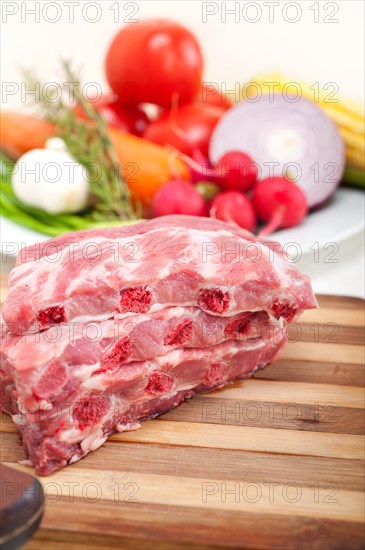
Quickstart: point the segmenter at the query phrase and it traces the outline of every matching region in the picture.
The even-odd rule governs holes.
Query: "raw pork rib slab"
[[[224,223],[195,217],[175,216],[153,220],[122,228],[77,232],[54,239],[35,248],[23,250],[10,277],[10,291],[5,302],[0,355],[0,402],[2,410],[12,415],[30,460],[39,474],[46,475],[81,458],[104,443],[110,433],[138,428],[141,421],[169,410],[191,396],[252,375],[254,371],[273,361],[286,339],[286,323],[297,319],[302,311],[316,306],[309,280],[265,243],[257,241],[251,234]]]
[[[69,365],[69,370],[77,384],[65,385],[60,395],[56,391],[45,399],[38,399],[30,393],[32,381],[36,384],[33,368],[14,371],[10,364],[2,366],[2,409],[11,415],[22,437],[25,449],[38,474],[46,475],[59,468],[79,460],[86,454],[102,445],[110,433],[138,428],[142,420],[154,417],[169,410],[193,395],[224,385],[237,379],[251,376],[254,371],[272,361],[285,340],[285,332],[277,325],[270,338],[257,338],[251,341],[237,341],[231,340],[209,348],[178,349],[149,361],[128,363],[110,371],[101,371],[100,363]]]
[[[302,275],[278,253],[249,234],[225,223],[197,217],[175,216],[143,222],[129,227],[76,233],[49,242],[36,251],[26,249],[19,254],[25,261],[17,265],[10,275],[8,297],[4,305],[3,316],[10,330],[19,334],[29,331],[35,332],[63,322],[83,322],[108,319],[123,312],[151,313],[168,306],[196,306],[211,314],[229,316],[248,311],[266,311],[277,319],[294,320],[303,310],[316,306],[308,278]]]
[[[173,349],[186,348],[203,348],[216,345],[230,339],[245,341],[263,338],[268,339],[275,328],[275,324],[269,320],[268,315],[264,312],[245,313],[226,318],[210,315],[196,308],[171,307],[152,314],[126,316],[122,319],[71,325],[65,324],[55,326],[36,334],[13,335],[4,331],[0,353],[1,360],[16,366],[18,371],[26,371],[32,375],[27,382],[30,395],[34,394],[43,398],[55,391],[60,395],[69,377],[64,373],[69,365],[90,364],[100,363],[102,371],[112,371],[121,365],[136,361],[142,361],[164,355]],[[42,394],[39,393],[38,387],[42,387]]]

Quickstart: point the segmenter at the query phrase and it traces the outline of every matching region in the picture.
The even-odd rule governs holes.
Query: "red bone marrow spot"
[[[144,287],[133,287],[122,290],[120,294],[120,304],[119,309],[121,313],[130,312],[142,313],[146,313],[150,308],[152,301],[152,293]]]
[[[180,345],[184,344],[190,340],[192,336],[193,325],[192,321],[188,319],[185,319],[175,327],[165,338],[163,343],[167,346],[170,345]]]
[[[105,354],[101,359],[100,364],[100,368],[97,373],[116,368],[131,355],[131,343],[129,338],[125,337],[118,342],[112,349],[111,351]]]
[[[75,405],[73,409],[73,415],[75,419],[79,422],[79,426],[81,430],[88,426],[96,423],[100,421],[105,415],[108,411],[110,406],[109,402],[109,398],[105,396],[97,396],[89,395],[80,399]]]
[[[292,321],[295,316],[297,309],[294,305],[285,300],[281,301],[282,300],[275,300],[272,305],[272,313],[276,319],[284,318],[288,322]]]
[[[198,305],[204,309],[220,314],[224,313],[228,309],[229,305],[230,299],[229,293],[218,288],[212,289],[205,289],[201,291],[198,302]]]
[[[47,327],[51,324],[58,324],[66,321],[66,315],[65,310],[63,306],[52,306],[47,308],[40,310],[37,317],[41,328]]]
[[[172,390],[174,382],[172,376],[166,373],[161,371],[157,371],[152,373],[149,377],[148,382],[146,387],[146,391],[151,394],[156,395],[167,393]]]

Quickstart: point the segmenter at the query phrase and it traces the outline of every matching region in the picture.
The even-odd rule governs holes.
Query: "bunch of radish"
[[[264,237],[278,229],[292,227],[301,223],[310,209],[322,207],[333,193],[339,184],[343,173],[345,160],[343,140],[334,124],[318,106],[303,98],[294,103],[286,100],[280,95],[269,96],[264,95],[255,103],[244,101],[228,109],[215,126],[210,136],[208,152],[209,160],[203,156],[202,150],[195,149],[191,158],[180,152],[180,156],[191,169],[191,181],[188,193],[178,206],[180,213],[206,215],[207,209],[210,216],[236,224],[252,232],[259,226],[259,236]],[[154,216],[159,214],[159,204],[163,201],[164,213],[176,213],[176,199],[172,203],[176,183],[170,183],[168,195],[163,188],[154,196],[153,209]],[[191,198],[203,193],[206,202]],[[327,171],[330,167],[333,171],[330,178]]]
[[[259,230],[259,236],[266,236],[278,229],[292,227],[300,224],[306,215],[308,210],[305,194],[299,186],[286,177],[270,177],[258,180],[258,166],[250,156],[240,151],[226,152],[214,165],[205,159],[198,162],[193,159],[185,159],[192,169],[193,182],[189,182],[177,180],[169,182],[158,190],[154,197],[152,205],[152,215],[157,216],[172,214],[182,214],[202,216],[208,216],[235,224],[251,232],[257,228],[259,221],[266,225]]]

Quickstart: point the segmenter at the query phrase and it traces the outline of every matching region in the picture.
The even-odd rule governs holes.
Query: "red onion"
[[[323,111],[314,103],[306,99],[275,94],[273,95],[264,95],[257,101],[245,101],[235,106],[224,114],[213,131],[210,144],[210,160],[215,163],[224,154],[233,150],[238,150],[248,154],[258,163],[259,179],[275,176],[285,176],[297,182],[305,193],[309,208],[322,204],[334,191],[340,182],[344,169],[345,161],[343,141],[335,125]]]

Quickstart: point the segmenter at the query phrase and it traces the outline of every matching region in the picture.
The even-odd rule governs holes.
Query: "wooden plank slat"
[[[188,476],[201,478],[206,475],[208,463],[210,478],[219,480],[223,471],[227,480],[243,479],[262,483],[276,481],[284,484],[289,480],[294,480],[299,484],[310,486],[316,483],[322,485],[333,483],[344,489],[362,491],[361,480],[365,464],[363,460],[298,456],[285,455],[244,451],[163,445],[156,443],[151,444],[122,442],[108,440],[103,447],[103,452],[91,453],[81,461],[73,466],[74,469],[90,469],[103,470],[106,463],[111,471],[122,471]],[[1,444],[3,461],[23,460],[25,456],[18,434],[4,434]]]
[[[228,396],[232,399],[237,398],[267,402],[276,401],[283,403],[294,403],[314,405],[314,404],[325,405],[331,404],[337,407],[341,407],[364,408],[364,392],[362,388],[352,387],[344,387],[332,385],[303,383],[298,383],[279,381],[270,381],[250,379],[238,382],[232,385],[207,394],[207,398],[215,399]]]
[[[321,405],[317,403],[310,405],[299,403],[285,403],[278,401],[249,401],[241,399],[227,398],[218,398],[214,399],[207,395],[199,396],[183,404],[180,409],[175,409],[163,415],[164,420],[211,423],[221,425],[234,425],[293,430],[300,430],[330,433],[360,435],[364,434],[365,420],[364,410],[355,408],[343,408],[331,404]]]
[[[69,533],[71,542],[73,532],[82,532],[90,534],[104,534],[122,538],[128,536],[135,538],[137,550],[140,540],[155,540],[157,549],[161,540],[172,542],[189,543],[192,550],[197,542],[205,541],[206,549],[217,545],[221,548],[244,548],[248,549],[269,548],[275,550],[308,550],[308,547],[315,550],[359,550],[363,548],[363,525],[358,522],[316,518],[314,505],[312,518],[300,517],[293,515],[266,515],[260,513],[259,507],[254,506],[251,513],[225,510],[223,505],[221,510],[162,505],[104,502],[95,504],[84,500],[75,500],[71,503],[66,499],[61,498],[47,507],[44,522],[50,529],[56,530],[61,526]]]
[[[333,308],[337,310],[341,309],[356,311],[360,310],[364,312],[364,301],[362,298],[346,296],[330,295],[322,294],[317,296],[318,303],[321,310],[326,309]]]
[[[345,326],[341,324],[329,323],[319,323],[305,324],[300,322],[289,325],[288,336],[288,340],[295,343],[299,341],[304,342],[308,342],[308,344],[332,344],[337,343],[343,345],[352,345],[363,346],[365,342],[365,334],[362,326]]]
[[[299,438],[296,432],[290,430],[252,427],[231,425],[227,424],[218,433],[216,424],[203,423],[199,424],[184,421],[178,422],[161,419],[144,422],[142,430],[112,434],[109,438],[112,441],[121,441],[168,444],[172,445],[206,447],[217,449],[244,450],[248,451],[300,455],[362,459],[364,455],[365,437],[348,434],[342,434],[340,438],[336,433],[310,432],[302,431]],[[9,422],[1,429],[10,433],[16,431]]]
[[[336,385],[365,387],[365,373],[364,366],[360,364],[343,363],[330,361],[323,362],[319,365],[317,361],[288,359],[288,360],[279,357],[271,367],[256,372],[254,376],[256,378],[271,380],[278,380],[300,382],[316,382],[322,384],[329,384],[333,383]]]
[[[281,352],[279,357],[282,359],[292,359],[297,360],[299,359],[317,361],[319,363],[323,361],[330,361],[342,363],[352,363],[362,365],[364,364],[364,348],[361,346],[334,344],[313,345],[309,346],[307,342],[300,342],[288,342]]]
[[[109,438],[114,441],[132,441],[150,443],[158,442],[163,444],[176,445],[185,445],[223,449],[249,450],[250,451],[300,455],[362,459],[364,455],[365,437],[342,434],[340,438],[337,434],[327,433],[301,432],[300,437],[295,433],[289,430],[270,429],[225,425],[223,430],[218,433],[215,424],[197,424],[185,422],[173,422],[160,419],[156,421],[148,421],[144,424],[144,428],[136,431],[113,435]]]
[[[338,303],[336,303],[336,307],[320,306],[318,310],[309,310],[304,312],[300,319],[300,324],[305,324],[312,325],[317,324],[322,326],[329,323],[332,325],[356,327],[363,327],[365,319],[364,307],[361,300],[360,301],[359,307],[355,308],[349,305],[349,301],[346,301],[347,307],[342,308],[338,307]],[[328,332],[330,332],[330,327],[328,327]]]
[[[320,518],[361,521],[364,517],[364,495],[359,492],[343,490],[334,485],[328,488],[318,488],[318,493],[323,490],[324,496],[316,495],[316,489],[293,482],[283,485],[274,480],[270,483],[242,482],[238,479],[234,482],[222,479],[214,480],[205,477],[201,479],[188,477],[124,472],[98,471],[90,471],[84,468],[78,470],[60,471],[53,474],[51,483],[47,478],[40,478],[47,499],[51,500],[61,496],[76,499],[100,500],[114,502],[118,501],[151,504],[177,505],[192,508],[221,509],[223,502],[225,510],[251,512],[255,503],[260,502],[260,513],[267,514],[313,517],[313,504],[316,503],[316,516]],[[23,466],[17,464],[16,469],[26,471]]]
[[[207,546],[176,543],[176,542],[171,543],[159,540],[146,540],[140,539],[137,546],[136,539],[131,537],[117,536],[95,535],[90,533],[81,533],[64,530],[65,531],[53,530],[42,530],[36,533],[34,537],[23,547],[23,550],[39,550],[39,548],[47,548],[47,550],[79,550],[121,550],[119,549],[128,550],[157,550],[190,550],[206,550]],[[214,545],[208,547],[212,550],[219,548]]]
[[[74,469],[90,469],[103,470],[106,463],[111,471],[122,471],[188,476],[201,478],[205,476],[208,465],[211,479],[219,479],[224,470],[225,479],[230,480],[244,479],[261,483],[276,481],[284,484],[289,480],[294,480],[300,484],[310,486],[316,483],[322,486],[331,482],[344,489],[362,491],[361,479],[364,471],[365,462],[361,460],[302,456],[294,456],[246,451],[163,445],[157,443],[149,444],[114,441],[108,440],[103,447],[103,452],[91,453],[81,461],[73,466]],[[4,462],[23,460],[25,456],[18,434],[3,434],[1,442],[2,458]]]

